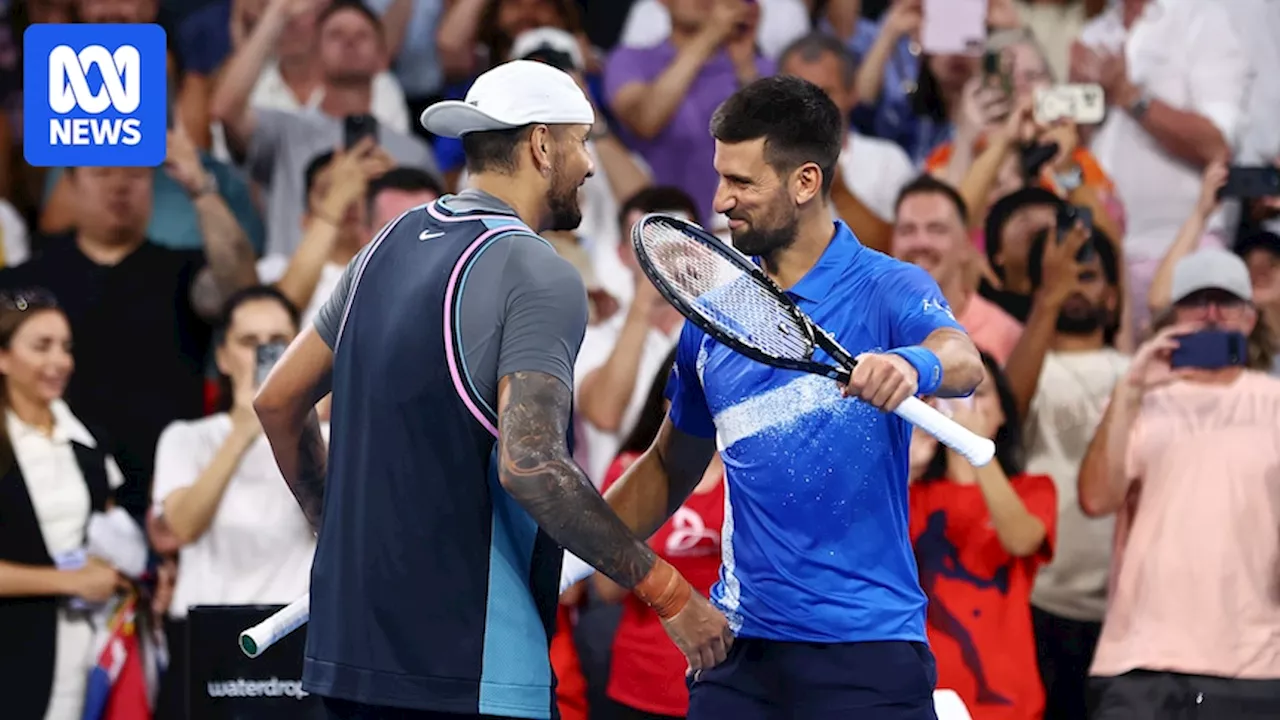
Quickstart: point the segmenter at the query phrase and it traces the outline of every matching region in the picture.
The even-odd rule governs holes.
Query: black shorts
[[[1140,670],[1136,670],[1118,676],[1090,678],[1089,685],[1091,711],[1089,720],[1274,720],[1280,717],[1280,680],[1235,679]]]
[[[830,644],[737,639],[725,662],[690,679],[689,720],[824,720],[855,718],[859,720],[936,720],[932,695],[937,681],[936,665],[930,649],[922,643],[900,641]]]
[[[326,720],[509,720],[509,719],[486,715],[463,715],[434,711],[416,710],[370,705],[331,698],[322,698]]]

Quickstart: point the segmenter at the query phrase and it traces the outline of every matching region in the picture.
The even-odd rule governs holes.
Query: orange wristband
[[[688,582],[667,562],[658,558],[650,571],[635,587],[633,591],[637,597],[651,607],[661,619],[669,619],[681,611],[689,601],[693,590]]]

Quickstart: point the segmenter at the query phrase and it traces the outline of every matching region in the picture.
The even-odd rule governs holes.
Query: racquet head
[[[753,359],[770,364],[810,364],[816,347],[815,330],[811,322],[771,279],[746,257],[697,225],[676,217],[660,214],[648,214],[632,228],[632,240],[640,266],[662,295],[688,319],[713,336]]]

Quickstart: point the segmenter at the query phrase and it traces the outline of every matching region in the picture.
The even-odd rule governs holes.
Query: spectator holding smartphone
[[[1025,330],[1005,366],[1025,432],[1028,471],[1051,476],[1057,492],[1058,541],[1053,560],[1038,573],[1031,597],[1040,671],[1046,691],[1046,720],[1075,720],[1086,717],[1085,695],[1088,672],[1105,610],[1114,524],[1111,518],[1088,518],[1081,512],[1076,490],[1080,465],[1116,383],[1128,369],[1129,360],[1107,340],[1115,332],[1120,312],[1119,261],[1110,242],[1078,225],[1065,233],[1052,229],[1032,243],[1027,264],[1034,297]]]
[[[1020,424],[1011,390],[995,359],[984,353],[985,376],[971,397],[945,403],[956,421],[996,444],[995,460],[976,468],[954,451],[939,445],[920,479],[910,484],[910,527],[922,585],[928,597],[927,629],[930,645],[937,659],[937,687],[956,691],[977,718],[1040,719],[1045,700],[1036,667],[1029,596],[1038,569],[1053,556],[1057,505],[1052,481],[1046,476],[1024,474]]]
[[[1117,514],[1109,603],[1091,671],[1094,720],[1145,720],[1191,716],[1243,720],[1280,717],[1280,600],[1275,591],[1280,554],[1280,381],[1266,374],[1274,355],[1268,328],[1258,318],[1247,268],[1242,260],[1225,250],[1205,249],[1181,259],[1172,271],[1171,307],[1159,321],[1155,334],[1138,349],[1124,378],[1119,382],[1081,466],[1078,491],[1082,509],[1094,518]]]
[[[1040,45],[1026,30],[1020,30],[996,36],[986,58],[989,67],[969,81],[962,93],[954,140],[937,148],[926,161],[926,169],[961,188],[967,202],[975,210],[974,227],[980,227],[990,204],[1026,183],[1043,188],[1076,205],[1091,208],[1099,227],[1110,235],[1119,237],[1121,210],[1110,179],[1084,144],[1078,127],[1071,118],[1063,118],[1045,126],[1037,125],[1032,116],[1036,90],[1053,86],[1055,80]],[[1037,148],[1047,148],[1038,167],[1030,159]]]
[[[219,371],[223,374],[225,410],[198,420],[174,422],[163,432],[158,443],[153,494],[152,543],[159,553],[178,553],[177,575],[167,625],[171,661],[158,704],[162,709],[180,710],[185,671],[182,627],[190,605],[288,604],[308,590],[315,538],[282,477],[251,405],[257,386],[257,353],[259,346],[275,343],[288,344],[298,332],[298,310],[274,288],[257,286],[240,291],[226,302],[215,355]]]

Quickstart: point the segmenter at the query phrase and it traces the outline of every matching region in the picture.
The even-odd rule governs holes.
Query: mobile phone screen
[[[287,345],[281,341],[259,345],[256,350],[256,371],[255,376],[256,382],[259,386],[265,381],[271,370],[287,349]]]
[[[923,0],[923,23],[921,29],[920,41],[924,51],[933,54],[963,54],[976,55],[982,52],[986,42],[987,34],[986,28],[987,0]]]
[[[1234,166],[1229,168],[1227,181],[1219,192],[1219,197],[1252,198],[1275,197],[1280,196],[1280,168],[1264,166],[1260,167],[1252,167]]]
[[[370,115],[353,115],[344,117],[344,148],[352,147],[365,137],[372,136],[376,141],[378,128],[376,119]]]

